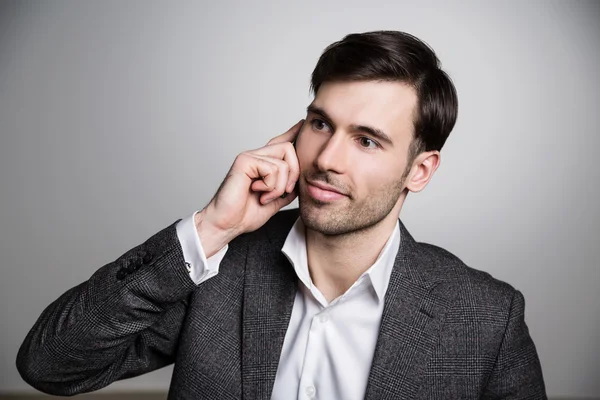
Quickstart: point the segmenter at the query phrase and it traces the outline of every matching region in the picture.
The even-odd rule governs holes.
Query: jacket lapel
[[[250,244],[246,266],[244,291],[242,337],[242,375],[243,399],[270,399],[274,383],[284,339],[290,319],[296,292],[296,275],[290,263],[280,250],[298,214],[286,213],[279,213],[258,233],[265,236]]]
[[[440,329],[443,323],[451,295],[447,285],[440,285],[441,281],[440,275],[434,272],[431,258],[421,255],[416,243],[400,221],[401,241],[387,291],[379,334],[368,382],[365,398],[369,400],[414,398],[420,385],[420,378],[424,375],[425,369],[436,344]]]

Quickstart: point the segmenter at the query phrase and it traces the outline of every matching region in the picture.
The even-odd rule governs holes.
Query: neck
[[[392,233],[397,221],[398,213],[393,212],[377,224],[363,230],[341,235],[329,236],[306,228],[307,260],[312,281],[329,302],[346,292],[363,273],[373,265]]]

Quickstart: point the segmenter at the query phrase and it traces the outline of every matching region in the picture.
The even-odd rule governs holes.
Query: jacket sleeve
[[[114,381],[139,375],[157,369],[174,362],[179,333],[186,314],[189,298],[196,287],[188,273],[176,232],[176,222],[96,271],[88,280],[69,290],[46,308],[27,335],[18,352],[16,363],[18,371],[27,383],[45,393],[67,396],[98,390]]]
[[[535,346],[530,336],[529,331],[524,319],[525,300],[523,296],[519,291],[515,291],[512,301],[506,328],[497,359],[483,396],[484,399],[547,399],[541,367]]]

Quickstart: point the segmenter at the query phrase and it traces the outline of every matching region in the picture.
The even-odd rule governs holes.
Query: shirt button
[[[311,398],[315,396],[316,390],[314,386],[310,385],[305,388],[305,392],[307,396],[311,397]]]
[[[319,319],[320,322],[322,323],[326,323],[329,319],[329,315],[326,313],[322,313],[324,314],[320,314]]]

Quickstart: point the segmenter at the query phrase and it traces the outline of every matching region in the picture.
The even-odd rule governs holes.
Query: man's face
[[[404,188],[404,174],[408,160],[408,151],[413,135],[413,112],[417,103],[415,90],[406,85],[398,82],[327,82],[320,87],[314,101],[309,105],[306,119],[297,140],[296,147],[300,166],[299,191],[299,203],[301,216],[305,225],[309,228],[327,235],[337,235],[360,231],[371,227],[386,218],[398,218],[391,211],[401,205],[400,197]]]

